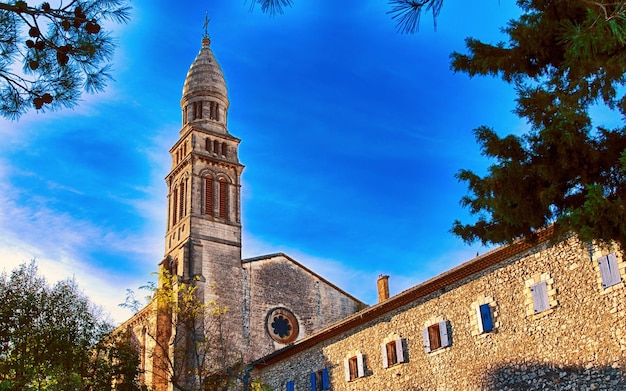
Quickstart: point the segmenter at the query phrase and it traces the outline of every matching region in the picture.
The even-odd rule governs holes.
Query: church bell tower
[[[242,286],[241,243],[241,219],[240,196],[241,176],[244,166],[239,163],[238,154],[239,139],[230,134],[227,127],[227,117],[229,105],[226,83],[221,69],[211,49],[209,36],[205,34],[200,51],[189,69],[184,84],[181,101],[182,123],[179,139],[170,150],[173,165],[166,179],[168,190],[168,209],[164,264],[184,281],[195,280],[199,291],[206,302],[215,301],[219,306],[228,308],[232,328],[241,330]]]

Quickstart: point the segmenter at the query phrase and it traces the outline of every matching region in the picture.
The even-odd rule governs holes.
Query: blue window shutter
[[[493,320],[491,310],[489,304],[482,304],[479,308],[481,321],[482,331],[485,332],[489,332],[493,330]]]
[[[310,372],[311,386],[311,391],[316,391],[317,387],[316,386],[316,374],[317,373],[313,372],[311,374]]]
[[[327,390],[331,387],[329,387],[329,382],[328,369],[324,368],[323,370],[322,368],[322,388],[323,390]]]
[[[439,323],[439,328],[441,344],[441,348],[446,347],[450,345],[450,342],[448,332],[448,323],[447,321],[443,321]]]
[[[547,286],[545,281],[541,281],[530,288],[532,296],[534,309],[534,313],[539,313],[548,309],[549,308],[549,304],[547,290]]]
[[[286,391],[295,391],[294,381],[293,380],[286,383]]]
[[[426,353],[430,353],[431,352],[430,343],[429,333],[428,328],[424,328],[422,331],[424,349]]]
[[[389,360],[387,352],[387,345],[388,344],[384,343],[382,345],[381,343],[381,348],[382,362],[383,368],[388,368],[389,366]]]
[[[397,362],[399,363],[403,363],[404,361],[404,355],[402,339],[400,338],[395,340],[396,346]]]

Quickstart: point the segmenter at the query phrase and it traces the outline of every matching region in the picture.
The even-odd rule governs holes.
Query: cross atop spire
[[[206,13],[205,20],[203,25],[204,33],[204,37],[202,38],[209,38],[208,29],[208,25],[210,21],[209,17],[208,16],[208,11],[206,11]]]

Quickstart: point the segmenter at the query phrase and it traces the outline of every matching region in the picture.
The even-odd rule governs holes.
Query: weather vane
[[[205,20],[203,25],[204,31],[204,36],[205,38],[209,38],[208,31],[208,25],[210,21],[209,17],[208,16],[208,11],[206,11],[206,13]]]

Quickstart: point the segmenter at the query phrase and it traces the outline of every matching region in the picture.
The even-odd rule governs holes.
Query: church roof
[[[202,47],[191,66],[186,77],[183,88],[182,99],[187,100],[195,96],[204,96],[208,95],[220,97],[226,102],[228,102],[228,97],[226,85],[222,70],[213,53],[210,47],[210,38],[204,37],[202,41]]]

